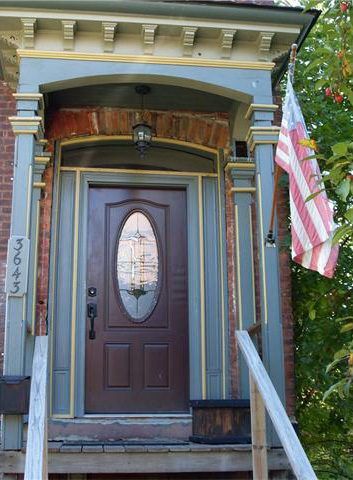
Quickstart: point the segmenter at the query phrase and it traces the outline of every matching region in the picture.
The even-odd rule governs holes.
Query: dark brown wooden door
[[[85,374],[86,396],[86,413],[138,413],[183,412],[188,411],[189,389],[188,340],[186,201],[186,190],[169,190],[165,189],[90,187],[89,194],[88,259],[87,272],[86,369]],[[96,314],[93,330],[90,317]]]

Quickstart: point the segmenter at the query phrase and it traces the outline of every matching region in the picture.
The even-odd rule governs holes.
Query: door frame
[[[103,186],[160,187],[185,188],[187,201],[187,234],[188,256],[188,295],[189,351],[190,355],[189,368],[190,385],[189,390],[190,398],[202,398],[206,374],[204,358],[205,342],[205,334],[202,280],[203,272],[201,267],[200,248],[203,242],[200,225],[200,220],[203,216],[202,191],[200,196],[200,176],[196,177],[191,175],[184,176],[154,174],[113,172],[91,171],[76,169],[76,190],[76,205],[78,205],[78,225],[74,226],[77,233],[77,243],[80,247],[77,252],[77,271],[75,276],[77,284],[77,294],[76,319],[73,319],[75,336],[75,378],[75,416],[87,416],[84,409],[85,399],[85,343],[86,327],[86,292],[88,213],[88,198],[90,185]],[[196,338],[200,340],[197,342],[192,340]]]
[[[198,172],[137,170],[116,168],[76,167],[61,166],[62,147],[78,143],[86,144],[93,140],[120,140],[120,136],[105,137],[79,137],[58,142],[55,151],[53,203],[53,217],[51,233],[49,316],[49,324],[51,340],[50,397],[50,417],[57,419],[69,419],[86,416],[84,410],[84,399],[86,295],[86,255],[88,190],[90,184],[99,185],[148,186],[185,188],[187,196],[188,247],[189,309],[189,362],[190,399],[228,398],[230,378],[228,363],[229,338],[225,210],[225,182],[222,165],[223,151],[171,139],[163,139],[164,143],[172,148],[175,142],[180,146],[202,152],[204,149],[213,154],[217,173]],[[130,415],[112,414],[89,414],[88,417],[125,417]],[[60,224],[69,225],[62,234]],[[58,275],[67,279],[63,284]],[[161,416],[175,417],[174,413]],[[63,287],[67,294],[61,293]]]

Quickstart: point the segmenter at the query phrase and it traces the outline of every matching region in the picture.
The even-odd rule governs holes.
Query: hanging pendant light
[[[150,87],[143,85],[135,86],[135,90],[137,94],[141,95],[141,109],[140,120],[132,127],[133,133],[133,141],[142,159],[145,157],[146,152],[151,145],[152,137],[152,128],[144,119],[144,96],[150,92]]]

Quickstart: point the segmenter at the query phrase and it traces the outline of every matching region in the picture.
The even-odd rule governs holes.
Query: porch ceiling
[[[74,108],[87,106],[110,107],[138,109],[141,107],[141,97],[135,92],[136,83],[129,84],[117,84],[97,85],[66,89],[52,92],[46,96],[46,106],[50,108]],[[184,110],[202,112],[230,112],[235,102],[228,98],[222,96],[184,87],[155,84],[147,84],[151,89],[150,93],[144,97],[145,110]]]

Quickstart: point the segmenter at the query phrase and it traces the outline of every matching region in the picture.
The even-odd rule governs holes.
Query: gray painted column
[[[265,238],[269,225],[274,185],[273,179],[274,163],[274,146],[277,142],[278,138],[279,127],[272,126],[273,112],[279,107],[272,105],[251,104],[247,117],[251,119],[251,125],[247,138],[249,148],[255,160],[256,168],[257,212],[257,221],[259,257],[261,308],[263,359],[267,370],[281,400],[285,405],[285,389],[281,305],[279,271],[279,255],[278,248],[265,246]]]
[[[42,136],[41,118],[37,114],[42,95],[37,93],[20,93],[15,95],[17,102],[17,116],[9,118],[16,136],[14,166],[12,206],[11,226],[7,264],[6,291],[7,295],[6,308],[4,375],[23,375],[25,366],[25,349],[27,329],[26,312],[27,298],[30,243],[29,239],[31,226],[31,207],[33,176],[33,164],[36,138]],[[3,449],[7,450],[20,449],[22,445],[22,416],[12,415],[4,415],[2,425],[2,433]]]
[[[238,322],[237,329],[246,330],[256,323],[255,288],[254,262],[253,245],[253,232],[252,205],[254,201],[254,194],[256,190],[254,186],[255,174],[255,164],[248,162],[240,162],[230,163],[225,168],[230,171],[233,182],[232,190],[234,203],[235,245],[234,251],[235,256],[237,320]],[[242,355],[239,356],[240,386],[240,394],[242,398],[249,398],[249,379],[248,370]]]

